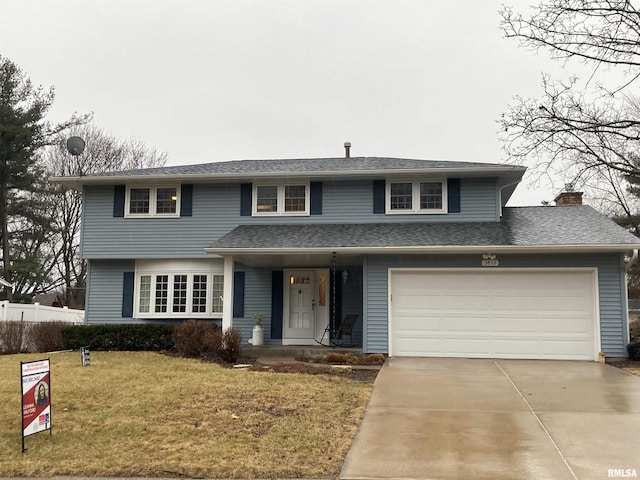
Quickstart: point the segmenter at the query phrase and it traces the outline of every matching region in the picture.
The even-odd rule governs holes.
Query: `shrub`
[[[30,329],[31,345],[32,350],[36,352],[48,352],[62,349],[63,345],[62,328],[65,324],[61,322],[45,322],[41,323],[32,324]]]
[[[629,356],[630,360],[640,360],[640,339],[636,339],[627,345],[627,349]]]
[[[359,359],[358,360],[358,356],[352,353],[345,353],[331,352],[326,354],[323,358],[323,363],[336,364],[357,364]]]
[[[63,348],[70,349],[77,349],[86,346],[94,350],[130,351],[155,351],[166,350],[174,348],[173,335],[174,325],[155,323],[147,324],[88,325],[62,327]]]
[[[630,335],[631,340],[640,339],[640,320],[637,319],[629,323]]]
[[[373,365],[381,365],[384,363],[386,359],[385,355],[381,354],[369,354],[364,356],[363,361],[364,364]]]
[[[239,330],[236,328],[231,328],[222,332],[220,345],[216,356],[221,360],[228,363],[235,363],[241,355],[241,345],[242,337]]]
[[[188,320],[175,326],[173,333],[173,339],[177,351],[179,355],[187,357],[198,357],[216,354],[218,348],[222,341],[220,334],[218,333],[219,329],[216,325],[205,321],[195,320]]]
[[[27,350],[27,347],[29,343],[29,327],[27,323],[16,321],[8,321],[6,322],[0,322],[0,352],[10,354],[19,353]]]

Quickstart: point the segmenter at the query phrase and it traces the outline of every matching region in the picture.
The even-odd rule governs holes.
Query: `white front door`
[[[328,270],[321,270],[310,269],[306,270],[286,270],[284,276],[285,286],[284,291],[285,295],[284,302],[285,306],[283,328],[283,344],[292,344],[306,345],[315,344],[316,340],[320,340],[328,321]]]

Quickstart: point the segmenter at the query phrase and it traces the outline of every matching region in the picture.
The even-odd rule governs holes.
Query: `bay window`
[[[224,286],[224,278],[221,261],[182,261],[140,260],[136,262],[135,305],[135,316],[147,318],[188,318],[193,317],[218,318],[222,315]]]

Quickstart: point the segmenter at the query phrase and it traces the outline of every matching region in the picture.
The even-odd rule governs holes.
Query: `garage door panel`
[[[393,296],[394,299],[405,308],[418,308],[421,310],[429,309],[433,308],[438,309],[442,307],[443,295],[439,293],[427,292],[418,289],[413,293],[408,290]]]
[[[492,298],[492,307],[499,303],[502,307],[502,310],[509,310],[515,312],[519,312],[529,310],[536,310],[539,306],[539,299],[530,295],[499,296],[497,295]]]
[[[444,295],[444,300],[441,306],[447,310],[451,309],[464,310],[488,310],[491,306],[491,299],[485,295],[480,295],[463,292],[465,302],[461,304],[459,296]]]
[[[497,357],[530,358],[537,358],[540,348],[540,342],[536,338],[527,340],[525,339],[515,339],[511,338],[502,340],[496,339],[492,344],[494,356]]]
[[[496,315],[493,319],[493,327],[492,329],[494,333],[526,334],[524,333],[537,334],[539,330],[539,325],[536,318],[528,317],[518,317],[513,315],[501,316]]]
[[[442,316],[443,320],[442,325],[445,330],[451,332],[461,332],[470,334],[477,334],[486,335],[485,331],[489,328],[491,321],[489,317],[476,314],[475,316],[467,315],[453,315]]]
[[[556,356],[557,355],[573,356],[588,355],[589,351],[585,346],[584,342],[571,339],[560,340],[552,339],[547,339],[543,345],[543,354],[546,356],[552,355]]]
[[[391,303],[390,346],[393,356],[458,356],[492,358],[545,358],[594,360],[596,353],[595,345],[596,303],[595,275],[590,271],[534,271],[490,272],[484,270],[479,272],[441,271],[392,272],[390,290],[392,296]]]
[[[486,351],[490,349],[490,341],[487,339],[460,338],[456,339],[449,338],[442,341],[447,354],[453,354],[460,355],[468,353],[466,352]]]
[[[547,335],[553,334],[555,335],[564,333],[578,337],[585,337],[590,336],[580,330],[583,329],[584,319],[579,317],[575,318],[564,317],[566,318],[556,318],[549,320],[541,320],[541,331],[547,333]]]

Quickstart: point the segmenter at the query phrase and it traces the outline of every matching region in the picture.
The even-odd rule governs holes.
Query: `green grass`
[[[43,358],[44,354],[0,356],[0,476],[179,476],[221,478],[328,477],[337,475],[358,427],[372,386],[333,376],[241,371],[223,368],[218,365],[146,352],[91,352],[91,367],[81,368],[79,352],[51,355],[52,422],[53,436],[45,432],[25,438],[26,453],[21,453],[20,382],[19,362]]]

